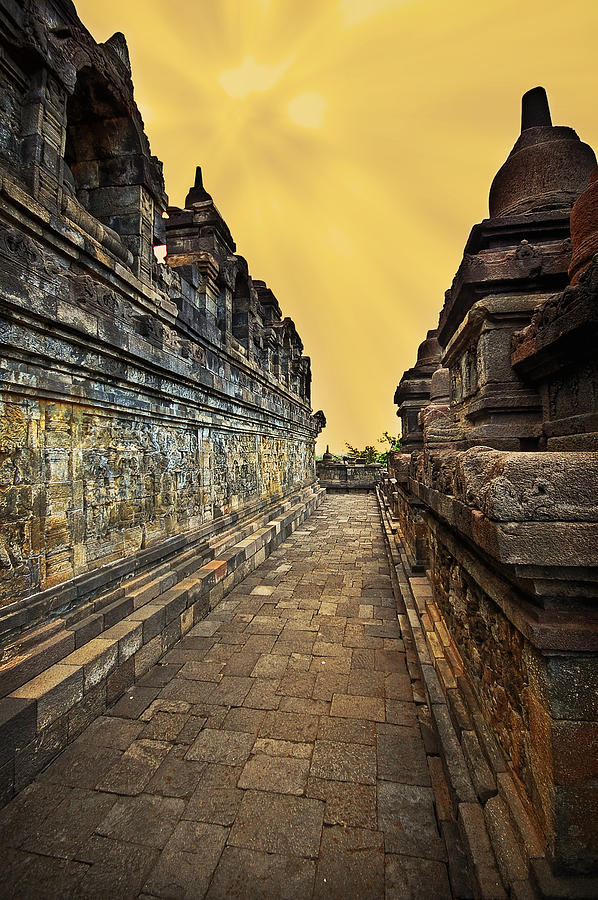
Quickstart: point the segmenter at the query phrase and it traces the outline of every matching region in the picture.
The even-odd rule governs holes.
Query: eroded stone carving
[[[0,561],[10,574],[0,585],[0,611],[46,590],[69,585],[70,581],[178,535],[185,535],[227,516],[243,517],[272,506],[315,481],[313,441],[326,419],[310,410],[310,364],[292,320],[283,318],[277,299],[262,281],[253,282],[247,261],[237,253],[230,231],[204,187],[200,168],[183,210],[168,207],[159,160],[152,156],[135,101],[126,41],[119,33],[101,46],[95,43],[68,3],[56,3],[51,10],[27,2],[12,31],[1,31],[6,64],[0,76],[1,88],[14,114],[0,143],[1,190],[7,214],[0,223],[0,255],[3,259],[2,368],[6,401],[1,411]],[[168,266],[157,264],[152,248],[166,242]],[[32,600],[31,621],[40,614]],[[24,612],[19,629],[29,624]]]
[[[453,706],[457,730],[462,727],[459,709],[470,709],[480,747],[488,748],[489,733],[498,741],[501,757],[489,753],[485,758],[496,780],[499,801],[506,809],[513,801],[502,790],[501,770],[521,786],[518,802],[534,824],[547,859],[522,857],[546,894],[581,896],[596,882],[570,879],[598,872],[597,802],[587,759],[598,736],[598,710],[593,698],[598,678],[598,554],[598,372],[595,353],[598,339],[598,257],[594,257],[595,176],[584,194],[595,156],[571,129],[552,126],[544,89],[535,89],[523,98],[521,135],[490,191],[490,218],[473,228],[451,289],[446,294],[437,334],[442,353],[426,396],[421,392],[417,420],[402,416],[405,454],[391,454],[382,488],[412,572],[427,569],[434,593],[421,603],[423,628],[437,635],[431,653],[448,700],[458,692],[463,707]],[[405,404],[415,370],[408,370],[397,390],[396,402]],[[570,209],[580,194],[577,225],[569,232]],[[463,753],[469,759],[470,737],[461,735]],[[507,884],[510,872],[500,868]],[[568,285],[567,269],[576,283]]]

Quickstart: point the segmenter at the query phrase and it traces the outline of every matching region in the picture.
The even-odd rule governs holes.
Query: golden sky
[[[418,344],[437,323],[445,289],[449,287],[471,226],[487,215],[488,187],[519,133],[521,93],[539,83],[547,88],[554,123],[573,126],[582,138],[598,150],[597,69],[598,0],[383,0],[127,0],[75,0],[80,17],[99,42],[122,30],[129,44],[136,94],[154,154],[163,160],[170,203],[182,205],[198,163],[203,167],[205,186],[213,196],[255,278],[265,279],[278,298],[285,315],[292,316],[313,364],[313,409],[323,408],[329,421],[318,445],[342,452],[346,441],[359,446],[375,442],[384,430],[399,433],[392,393],[403,371],[414,363]]]

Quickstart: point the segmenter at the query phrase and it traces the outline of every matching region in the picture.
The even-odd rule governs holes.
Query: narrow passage
[[[432,783],[437,783],[439,761],[431,749],[424,707],[416,705],[392,589],[377,503],[373,495],[329,495],[317,512],[109,710],[99,718],[0,814],[3,872],[1,897],[188,898],[448,898],[452,896]]]

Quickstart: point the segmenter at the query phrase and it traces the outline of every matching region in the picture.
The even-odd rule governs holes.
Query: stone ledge
[[[423,503],[502,565],[513,567],[544,567],[548,569],[560,569],[571,565],[571,560],[575,558],[577,568],[596,569],[595,547],[598,536],[598,523],[594,521],[541,520],[527,521],[497,522],[487,517],[479,510],[472,508],[462,501],[411,480],[409,484],[412,491]],[[561,534],[566,534],[566,540],[562,539]]]
[[[433,598],[431,584],[425,575],[410,577],[403,575],[402,592],[424,680],[426,694],[442,747],[442,754],[452,800],[469,859],[476,877],[479,896],[491,898],[506,896],[494,878],[497,870],[511,897],[533,897],[540,896],[556,900],[583,899],[598,896],[598,878],[554,874],[548,861],[546,846],[533,809],[522,793],[518,780],[484,720],[459,654]],[[398,545],[391,546],[397,525],[392,523],[380,492],[379,499],[387,542],[395,566],[405,571],[403,555]]]
[[[496,524],[558,522],[582,523],[598,521],[595,499],[598,487],[598,462],[593,452],[573,451],[558,453],[542,451],[504,451],[478,445],[465,451],[443,450],[427,450],[410,460],[411,475],[414,485],[430,491],[432,496],[439,493],[480,513]]]
[[[306,487],[299,487],[273,505],[261,500],[239,513],[230,513],[193,531],[160,540],[155,544],[132,555],[76,576],[67,582],[30,595],[3,608],[0,617],[0,643],[12,642],[24,631],[40,621],[43,629],[48,627],[47,618],[54,616],[64,619],[70,615],[74,623],[131,594],[138,606],[139,595],[134,592],[157,578],[160,573],[169,574],[174,567],[178,574],[197,568],[198,555],[207,561],[211,560],[216,552],[238,539],[240,530],[244,539],[255,530],[299,501],[304,491],[311,489],[318,483],[314,481]],[[146,591],[154,591],[155,587],[147,586]],[[110,615],[109,611],[104,610],[104,615]]]
[[[483,581],[488,595],[519,632],[536,648],[542,650],[595,652],[597,644],[598,629],[595,623],[588,623],[587,611],[544,609],[532,603],[518,592],[513,584],[500,575],[484,559],[478,550],[475,554],[472,547],[431,514],[425,514],[430,531],[436,534],[458,562],[477,581]],[[564,579],[570,574],[565,572]]]
[[[229,542],[221,554],[171,586],[168,579],[161,579],[166,588],[157,595],[150,591],[144,604],[127,612],[122,619],[87,640],[81,647],[75,648],[75,635],[70,631],[54,640],[62,652],[55,648],[52,653],[32,654],[36,664],[21,671],[28,673],[43,668],[0,700],[0,806],[5,803],[28,783],[94,719],[148,671],[175,643],[220,602],[224,595],[252,571],[316,509],[326,492],[316,485],[304,491],[300,500],[276,515],[249,536],[240,537],[234,545]]]
[[[175,304],[165,293],[166,287],[150,286],[131,271],[129,264],[130,252],[122,243],[118,234],[89,213],[77,202],[71,202],[70,211],[76,210],[85,217],[85,226],[91,225],[91,234],[85,227],[65,215],[61,217],[54,216],[25,190],[23,185],[0,162],[0,201],[4,214],[12,225],[31,232],[33,237],[47,245],[48,249],[66,256],[74,262],[84,260],[87,274],[100,274],[121,293],[135,297],[142,309],[159,317],[165,324],[172,324],[173,317],[181,318]],[[296,394],[290,394],[282,383],[270,373],[248,360],[245,354],[218,337],[218,332],[215,328],[210,336],[204,328],[191,333],[191,339],[210,346],[218,354],[229,358],[231,362],[242,367],[274,393],[290,398],[308,413],[309,405]],[[184,277],[178,276],[175,268],[168,268],[168,278],[178,282],[177,293],[184,294],[185,290],[194,291]]]
[[[423,701],[427,702],[439,741],[442,764],[449,792],[451,805],[475,883],[473,894],[486,900],[506,900],[507,895],[485,823],[483,806],[478,799],[460,742],[454,729],[441,683],[435,664],[435,647],[428,644],[418,608],[424,603],[424,595],[431,595],[425,576],[408,577],[409,565],[402,552],[382,494],[378,491],[378,498],[388,552],[400,586],[407,613],[403,625],[408,627],[411,632],[423,678]],[[412,589],[412,583],[420,583],[425,589],[419,595],[419,605]]]
[[[367,493],[375,491],[376,486],[376,482],[356,484],[330,481],[320,479],[320,482],[323,488],[329,493]]]
[[[511,359],[514,370],[536,381],[554,373],[564,366],[569,365],[571,359],[592,358],[595,351],[595,343],[598,326],[598,315],[595,302],[596,268],[594,263],[593,282],[590,276],[585,283],[567,287],[564,291],[551,297],[539,307],[529,326],[515,335]]]

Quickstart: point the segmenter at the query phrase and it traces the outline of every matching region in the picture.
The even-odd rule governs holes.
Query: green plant
[[[392,452],[400,451],[401,447],[401,441],[399,436],[394,437],[385,431],[378,442],[383,444],[387,443],[389,446],[377,456],[377,461],[382,464],[386,465],[389,453]]]
[[[387,432],[389,431],[385,431],[379,439],[377,443],[389,443],[389,451],[399,451],[401,448],[401,440],[399,436],[394,437]]]
[[[389,445],[387,449],[379,453],[374,446],[368,445],[362,449],[358,449],[347,443],[345,445],[348,451],[347,456],[353,459],[358,459],[362,460],[367,464],[379,463],[384,465],[386,464],[389,452],[400,450],[400,438],[391,436],[386,430],[378,441],[378,443]]]
[[[348,456],[355,459],[362,459],[367,464],[375,463],[377,460],[377,452],[374,446],[368,445],[364,449],[360,450],[347,443],[346,444],[348,451]]]

